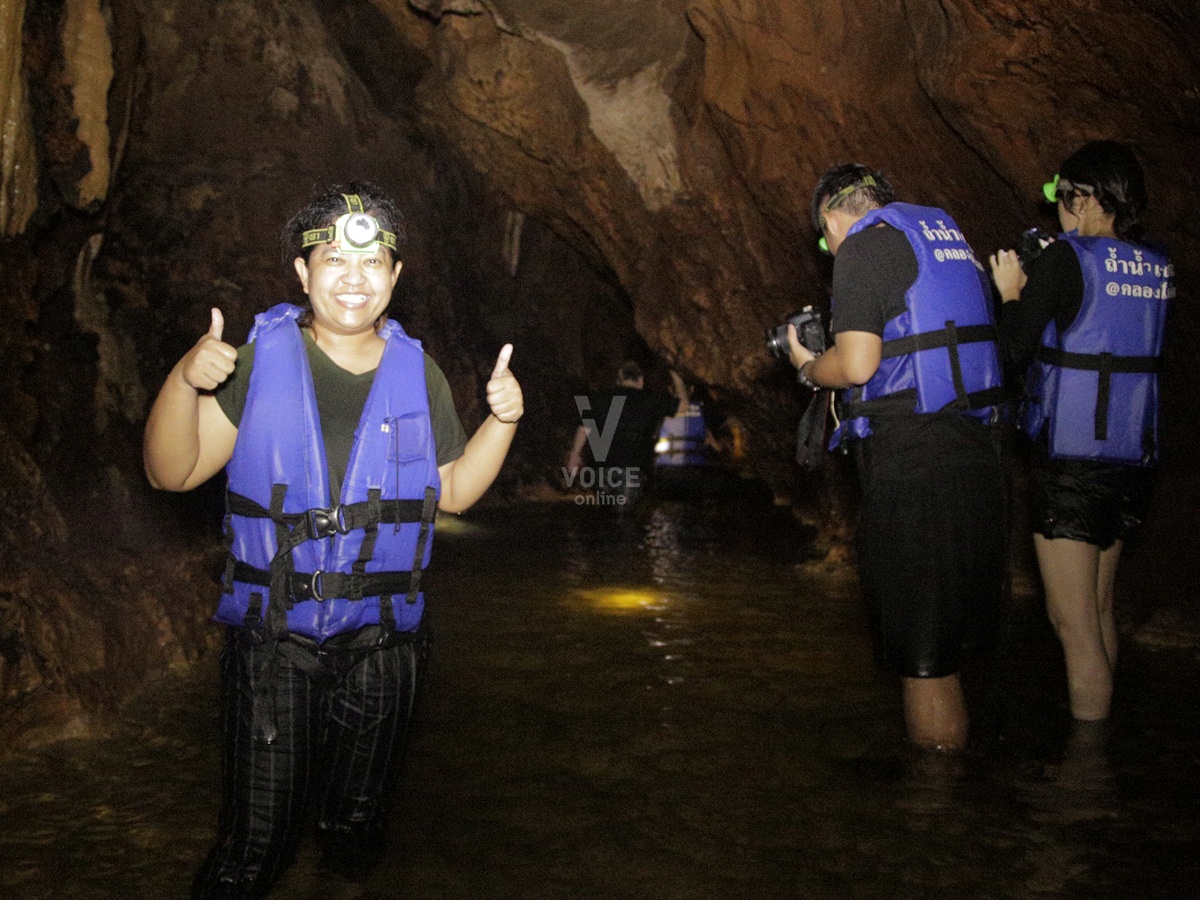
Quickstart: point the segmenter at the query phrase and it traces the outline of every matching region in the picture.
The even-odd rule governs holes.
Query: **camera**
[[[784,324],[766,330],[766,346],[771,355],[780,360],[786,360],[791,356],[787,336],[787,325],[795,325],[800,344],[815,354],[820,354],[826,349],[825,332],[820,312],[810,305],[788,317]]]
[[[1023,269],[1028,263],[1037,258],[1046,247],[1055,240],[1055,237],[1042,229],[1037,227],[1032,227],[1022,232],[1017,247],[1017,256]]]

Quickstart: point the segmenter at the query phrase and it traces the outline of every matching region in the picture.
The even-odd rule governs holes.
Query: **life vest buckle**
[[[322,584],[322,570],[319,569],[313,572],[309,580],[308,586],[312,599],[318,602],[322,602],[326,599],[321,590]]]
[[[348,534],[350,529],[347,524],[345,516],[345,508],[340,504],[330,508],[314,508],[307,511],[309,533],[311,538],[316,539],[331,537],[335,534]]]

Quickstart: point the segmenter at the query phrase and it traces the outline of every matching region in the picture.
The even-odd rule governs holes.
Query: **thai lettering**
[[[1167,300],[1175,297],[1176,291],[1173,281],[1163,280],[1156,285],[1152,284],[1135,284],[1110,281],[1105,286],[1105,291],[1108,296],[1118,296],[1135,298]]]
[[[972,252],[969,248],[937,248],[933,251],[935,259],[939,262],[952,261],[967,261],[976,262]]]
[[[965,242],[965,238],[961,232],[954,228],[947,228],[944,220],[936,220],[937,228],[930,228],[924,220],[918,220],[922,233],[926,240],[931,241],[954,242]]]

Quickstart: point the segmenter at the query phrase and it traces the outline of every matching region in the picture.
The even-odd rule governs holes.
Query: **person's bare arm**
[[[508,367],[513,347],[506,344],[500,353],[487,387],[487,398],[491,413],[468,442],[461,457],[438,468],[441,480],[440,510],[453,513],[462,512],[479,500],[494,481],[500,470],[515,434],[517,423],[523,413],[523,396],[518,382]]]
[[[238,431],[221,410],[213,395],[206,393],[225,381],[234,370],[237,356],[235,348],[222,341],[223,318],[219,310],[214,308],[209,330],[170,372],[153,405],[145,429],[143,450],[145,472],[153,488],[173,491],[186,491],[198,486],[218,472],[231,458]]]
[[[803,369],[805,376],[814,383],[822,387],[839,389],[864,384],[874,375],[880,364],[882,356],[882,337],[869,332],[849,331],[840,332],[834,345],[818,357],[800,343],[794,325],[788,325],[788,338],[792,364],[799,370]]]
[[[672,381],[673,393],[678,400],[678,404],[676,410],[673,415],[678,416],[686,415],[690,406],[690,395],[687,387],[681,376],[673,370],[669,370],[669,375]]]

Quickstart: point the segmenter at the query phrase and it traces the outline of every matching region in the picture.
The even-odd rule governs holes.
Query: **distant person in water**
[[[424,602],[420,578],[430,558],[435,511],[461,512],[480,499],[500,470],[523,411],[522,391],[509,367],[512,345],[501,348],[487,384],[488,417],[468,442],[441,370],[386,312],[402,267],[403,220],[393,202],[375,185],[355,182],[319,193],[285,228],[284,241],[308,301],[307,309],[282,303],[258,315],[247,344],[238,350],[223,340],[223,317],[213,308],[209,329],[170,372],[148,417],[144,449],[146,473],[155,488],[189,491],[225,468],[228,476],[226,529],[230,547],[216,619],[227,627],[222,663],[224,791],[216,844],[195,877],[193,898],[263,897],[294,857],[309,808],[315,808],[325,868],[354,874],[370,867],[383,854],[386,807],[415,693]]]
[[[626,360],[618,369],[615,388],[575,398],[581,421],[575,433],[565,466],[566,481],[573,486],[577,485],[618,507],[626,508],[635,503],[646,487],[653,472],[656,442],[664,417],[686,414],[689,406],[689,395],[682,378],[673,371],[669,371],[673,394],[655,392],[646,389],[644,374],[640,364]],[[590,468],[590,475],[580,477],[586,468]]]

